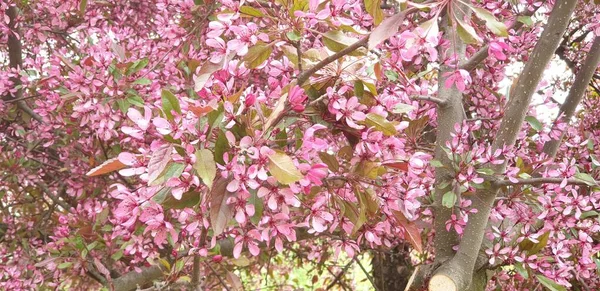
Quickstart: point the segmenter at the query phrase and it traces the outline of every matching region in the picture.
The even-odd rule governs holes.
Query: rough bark
[[[541,36],[524,68],[522,73],[512,93],[512,97],[506,106],[504,118],[502,120],[499,131],[492,145],[493,149],[513,146],[522,125],[534,92],[543,74],[545,68],[550,61],[561,40],[577,2],[576,0],[567,0],[563,1],[557,1]],[[491,187],[475,194],[476,199],[472,199],[472,206],[477,209],[478,213],[469,216],[469,222],[465,229],[458,251],[452,259],[440,267],[430,281],[429,287],[430,291],[466,290],[473,280],[474,267],[481,247],[491,208],[497,193],[497,187]],[[500,174],[505,171],[506,163],[492,167],[495,173]]]
[[[150,266],[141,268],[141,272],[132,271],[120,277],[113,282],[114,288],[115,291],[126,291],[135,290],[138,286],[142,287],[147,284],[159,279],[163,277],[163,271],[160,267],[156,266]]]
[[[451,181],[454,177],[454,173],[450,171],[452,164],[443,148],[446,146],[446,142],[452,139],[451,135],[454,131],[454,125],[462,122],[465,118],[464,109],[462,103],[462,93],[454,86],[448,88],[444,85],[446,77],[446,73],[453,72],[456,68],[446,66],[442,66],[438,75],[438,98],[445,102],[437,107],[437,120],[438,126],[436,136],[435,159],[441,162],[445,167],[436,169],[435,178],[434,206],[435,216],[434,226],[435,232],[434,244],[436,252],[436,262],[441,263],[446,261],[454,255],[453,247],[458,243],[458,237],[456,233],[447,231],[445,227],[445,222],[450,219],[452,213],[452,209],[442,206],[442,197],[444,193],[450,191],[450,187],[440,188],[439,185],[445,182]],[[443,17],[441,26],[445,39],[450,42],[448,50],[444,53],[443,48],[440,48],[440,54],[442,58],[456,55],[459,61],[464,59],[466,46],[449,23],[448,17]],[[456,17],[462,17],[465,15],[460,11],[469,11],[464,5],[460,4],[456,12]]]
[[[384,291],[403,290],[406,286],[410,276],[414,270],[409,256],[410,248],[407,246],[398,246],[397,248],[393,249],[389,252],[383,253],[374,253],[372,261],[372,272],[376,290],[379,291]]]
[[[9,18],[9,22],[8,26],[12,33],[8,37],[9,64],[10,68],[16,69],[20,69],[22,65],[22,46],[19,35],[19,31],[17,23],[18,10],[16,6],[12,6],[7,9],[6,13]],[[21,87],[22,83],[19,77],[13,77],[11,80],[16,88],[16,93],[8,95],[7,100],[14,100],[19,108],[21,110],[29,115],[38,122],[42,123],[43,121],[42,117],[40,116],[31,109],[23,99],[23,90]]]

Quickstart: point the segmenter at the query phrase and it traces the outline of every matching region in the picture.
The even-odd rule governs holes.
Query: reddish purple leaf
[[[152,155],[149,162],[148,167],[148,184],[150,184],[159,177],[166,167],[168,163],[171,159],[171,153],[173,148],[173,144],[166,144],[159,147]]]
[[[210,201],[210,219],[212,227],[214,232],[214,236],[221,234],[227,225],[229,221],[233,216],[233,212],[230,205],[227,204],[227,199],[232,196],[233,193],[227,191],[227,186],[232,179],[230,178],[224,178],[220,176],[214,181],[211,190],[208,195],[208,201]]]
[[[399,27],[403,21],[405,17],[406,12],[400,12],[386,19],[378,26],[373,30],[369,37],[368,46],[369,51],[374,48],[379,44],[397,33]]]

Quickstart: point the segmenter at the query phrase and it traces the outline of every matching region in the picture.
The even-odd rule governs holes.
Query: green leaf
[[[167,198],[171,192],[172,188],[170,187],[162,187],[152,198],[152,200],[158,204],[162,204]]]
[[[445,193],[442,198],[442,204],[444,207],[451,208],[456,204],[457,198],[456,194],[452,191],[449,191]]]
[[[264,15],[261,11],[252,7],[243,5],[239,8],[239,12],[250,16],[259,17],[263,17]]]
[[[516,271],[523,277],[527,279],[528,277],[529,279],[529,275],[527,271],[522,263],[516,263],[514,266]]]
[[[384,117],[380,115],[373,113],[369,113],[368,115],[367,113],[364,123],[375,128],[377,130],[383,133],[388,136],[392,136],[396,134],[397,132],[395,126]]]
[[[367,12],[373,17],[373,21],[375,25],[378,25],[383,21],[384,17],[383,11],[381,8],[381,0],[364,0],[364,5]]]
[[[301,36],[297,31],[293,30],[295,31],[290,31],[286,33],[286,37],[287,36],[289,40],[293,41],[297,41],[301,39]]]
[[[517,20],[522,23],[529,27],[530,27],[534,24],[533,23],[531,16],[527,16],[521,15],[523,16],[518,16]]]
[[[574,176],[574,178],[585,183],[586,185],[590,186],[594,186],[598,185],[598,184],[592,176],[586,173],[576,173]]]
[[[362,81],[358,80],[357,79],[354,83],[354,95],[358,97],[358,98],[362,98],[364,94],[364,85]]]
[[[488,175],[493,175],[494,173],[495,172],[491,169],[487,168],[479,168],[481,169],[477,169],[476,172],[481,174]]]
[[[146,78],[140,78],[136,80],[131,84],[136,85],[148,85],[152,83],[151,80],[150,80]]]
[[[542,130],[543,126],[541,122],[534,117],[532,116],[527,116],[525,119],[531,126],[534,130],[538,131],[538,132]]]
[[[117,104],[119,108],[123,114],[126,114],[131,104],[125,99],[118,99],[117,102]]]
[[[144,100],[139,96],[137,95],[132,95],[128,97],[127,100],[130,104],[140,107],[143,107],[145,104]]]
[[[168,119],[172,121],[173,119],[172,111],[174,111],[180,114],[182,113],[181,110],[179,102],[177,98],[174,94],[167,90],[162,90],[161,95],[162,103],[162,107],[165,114],[167,118]]]
[[[397,104],[392,111],[392,112],[396,114],[400,114],[407,113],[415,109],[415,107],[411,105],[407,104],[404,104],[400,103],[401,104]]]
[[[125,75],[129,76],[134,74],[138,72],[147,66],[149,62],[149,60],[145,58],[141,59],[134,62],[126,69]]]
[[[488,29],[493,33],[499,36],[508,37],[508,33],[507,28],[504,23],[498,21],[494,15],[488,11],[488,10],[476,7],[471,7],[477,17],[484,21]]]
[[[197,205],[200,201],[201,193],[196,191],[190,191],[183,193],[180,200],[175,199],[172,195],[166,198],[164,202],[161,204],[165,210],[170,209],[183,209],[187,207],[191,208]]]
[[[600,214],[600,213],[597,213],[599,212],[591,210],[593,211],[587,211],[582,213],[580,219],[582,220],[589,217],[599,216]]]
[[[538,243],[534,243],[532,247],[528,250],[528,255],[532,255],[536,254],[540,251],[545,247],[547,246],[548,241],[550,233],[551,232],[545,232],[545,233],[541,235],[538,239]]]
[[[73,263],[71,262],[64,262],[60,264],[59,264],[57,268],[60,269],[64,269],[69,267],[73,265]]]
[[[195,152],[196,161],[194,164],[194,168],[196,172],[203,182],[206,185],[211,189],[213,181],[216,176],[216,170],[217,170],[213,154],[210,150],[206,149],[202,149]]]
[[[123,257],[124,253],[124,251],[123,250],[119,250],[115,252],[111,257],[114,261],[118,261]]]
[[[465,43],[470,44],[476,44],[482,42],[480,38],[477,34],[473,27],[465,22],[459,18],[455,18],[454,20],[456,21],[457,25],[457,32],[459,36]]]
[[[357,220],[352,231],[352,234],[356,233],[365,223],[367,220],[366,214],[367,208],[366,201],[364,201],[365,197],[363,196],[358,188],[359,187],[354,187],[354,192],[356,196],[359,203]]]
[[[336,31],[329,31],[321,36],[323,36],[322,40],[325,46],[330,50],[334,52],[338,52],[344,49],[358,41],[357,39],[350,37],[346,36],[343,32],[335,30]],[[357,49],[347,55],[356,56],[363,56],[365,51],[363,50]]]
[[[264,204],[263,199],[257,196],[258,191],[250,189],[250,191],[249,191],[251,195],[249,199],[248,198],[249,203],[253,205],[255,210],[255,211],[254,215],[250,218],[250,220],[253,224],[258,225],[263,216],[264,208]]]
[[[560,285],[554,281],[540,274],[539,273],[536,277],[540,283],[550,290],[553,291],[566,291],[566,289],[564,286]]]
[[[272,47],[262,42],[259,42],[253,46],[249,48],[248,53],[244,57],[244,61],[250,69],[256,68],[269,58],[272,52]]]
[[[276,179],[279,183],[287,185],[299,181],[303,176],[301,172],[300,172],[294,164],[292,159],[284,153],[278,151],[268,157],[269,161],[268,166],[270,172]]]
[[[224,153],[229,149],[229,144],[223,131],[219,131],[214,147],[214,157],[216,162],[222,165],[226,164],[225,163],[223,157]]]
[[[339,171],[339,163],[336,157],[332,155],[325,152],[319,152],[318,154],[322,162],[325,163],[332,172],[336,172]]]
[[[89,0],[81,0],[79,4],[79,13],[82,15],[84,15],[87,7],[88,1]]]
[[[398,80],[399,76],[400,75],[396,72],[392,70],[386,70],[384,73],[388,80],[394,82]]]
[[[161,184],[165,183],[171,178],[175,178],[180,177],[183,172],[185,168],[185,165],[180,163],[169,163],[169,164],[165,170],[160,176],[150,183],[148,184],[151,186],[161,185]]]
[[[441,163],[439,160],[430,160],[430,165],[437,168],[442,167],[443,167],[442,161]]]
[[[284,148],[286,147],[288,142],[287,139],[288,136],[286,128],[283,128],[277,133],[276,138],[277,141],[276,142],[279,147]]]

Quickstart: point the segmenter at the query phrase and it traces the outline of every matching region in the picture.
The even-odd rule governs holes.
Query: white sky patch
[[[550,124],[557,117],[560,105],[564,102],[568,94],[568,91],[556,90],[553,94],[552,98],[561,104],[552,108],[548,106],[553,104],[542,103],[545,98],[539,91],[545,92],[545,90],[551,90],[547,86],[551,84],[554,80],[559,80],[563,81],[573,78],[573,74],[564,61],[554,57],[544,72],[541,82],[542,86],[538,85],[538,87],[532,98],[531,105],[537,105],[537,114],[536,118],[543,123]],[[523,69],[525,63],[519,62],[508,64],[505,71],[506,76],[499,84],[499,93],[507,95],[515,79],[519,76]]]

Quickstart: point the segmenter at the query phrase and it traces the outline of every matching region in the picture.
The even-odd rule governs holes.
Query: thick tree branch
[[[578,71],[574,82],[564,103],[561,105],[558,118],[561,118],[563,122],[567,122],[568,123],[573,116],[577,107],[583,98],[588,87],[596,70],[600,64],[600,37],[596,36],[594,41],[580,70]],[[543,152],[550,157],[554,157],[557,152],[564,134],[564,131],[558,140],[550,140],[544,144]]]
[[[22,47],[19,35],[19,31],[16,24],[18,12],[16,6],[12,6],[7,9],[6,13],[9,18],[9,24],[8,26],[11,31],[8,37],[9,67],[18,70],[22,68]],[[16,93],[9,96],[9,100],[13,100],[21,110],[29,115],[38,122],[43,123],[43,118],[32,110],[23,99],[23,95],[22,82],[18,76],[11,78],[11,80],[16,89]]]
[[[192,278],[191,282],[192,286],[197,287],[200,281],[200,257],[197,255],[195,255],[193,259],[193,263]]]
[[[444,106],[438,105],[437,110],[437,119],[438,125],[436,135],[435,158],[446,166],[442,167],[436,169],[435,173],[434,214],[435,212],[434,228],[435,232],[434,243],[436,253],[435,264],[440,264],[450,259],[454,254],[453,247],[458,244],[458,238],[457,234],[446,230],[445,222],[451,218],[453,209],[442,206],[442,198],[443,194],[450,190],[448,185],[444,188],[438,187],[443,183],[453,179],[452,164],[443,148],[446,144],[446,142],[451,140],[455,124],[460,123],[465,119],[464,109],[462,103],[462,94],[455,85],[449,88],[445,86],[446,73],[453,72],[456,68],[446,66],[442,66],[438,73],[438,99],[443,101]],[[465,55],[466,46],[451,25],[447,15],[442,18],[440,26],[444,33],[443,37],[451,43],[447,51],[440,47],[440,57],[447,58],[456,56],[459,61],[463,60]],[[460,4],[460,9],[456,9],[456,17],[464,17],[462,11],[470,11],[462,4]]]
[[[534,92],[543,74],[545,68],[552,58],[566,29],[577,2],[576,0],[565,0],[556,2],[537,44],[533,50],[513,91],[512,97],[507,105],[497,136],[492,145],[493,149],[514,146],[518,134],[521,128]],[[479,212],[469,215],[469,221],[465,229],[456,255],[448,262],[442,265],[431,279],[429,289],[433,291],[467,290],[473,278],[475,264],[481,247],[491,208],[497,194],[498,187],[491,187],[472,195],[478,199],[472,199],[472,206]],[[492,169],[497,173],[503,173],[507,164],[500,164]]]
[[[113,283],[115,291],[125,291],[136,290],[137,286],[141,286],[149,282],[159,279],[163,277],[163,270],[158,266],[151,266],[149,267],[142,267],[141,272],[131,271],[116,279],[115,279]]]

